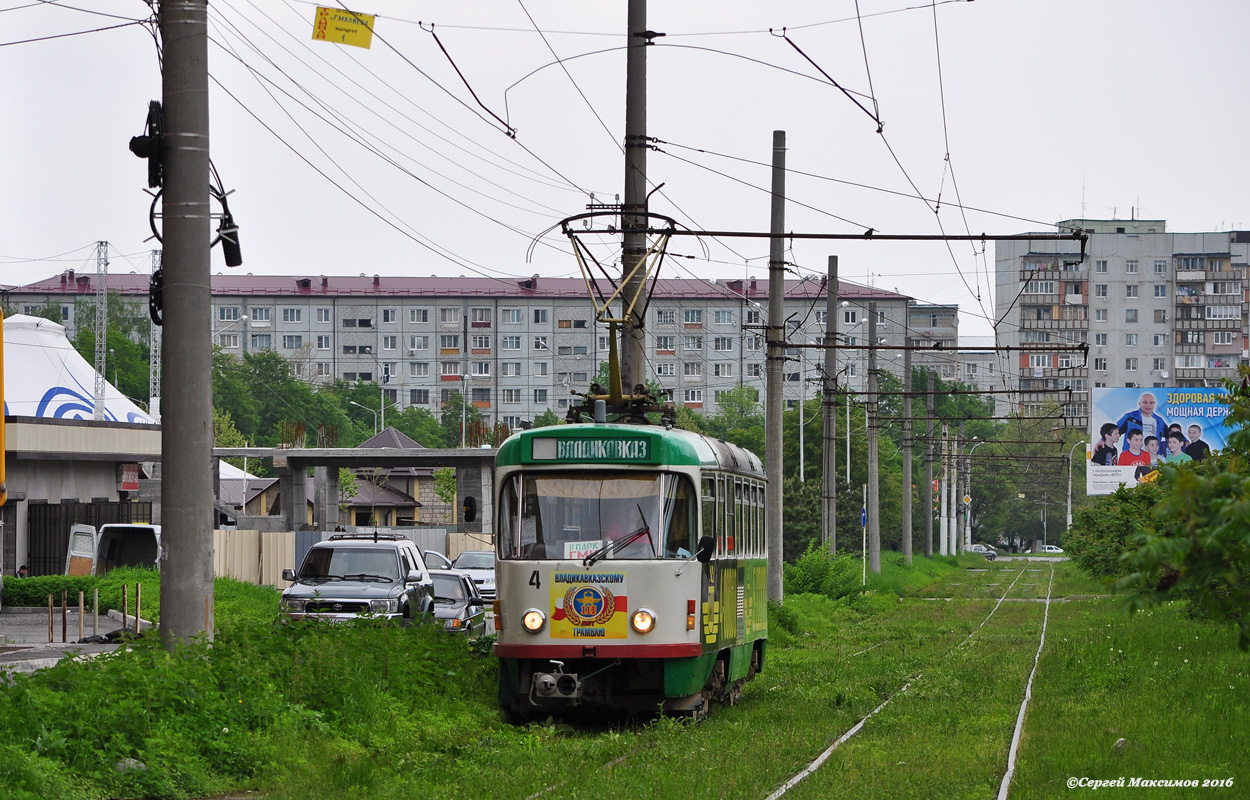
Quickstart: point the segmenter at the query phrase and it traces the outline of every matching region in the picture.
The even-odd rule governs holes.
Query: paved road
[[[55,642],[49,642],[47,609],[43,608],[34,609],[6,607],[0,610],[0,672],[9,671],[32,672],[37,669],[52,666],[64,657],[111,652],[118,644],[77,644],[79,625],[77,609],[72,609],[68,615],[66,629],[68,642],[62,642],[62,622],[60,609],[55,609],[53,628]],[[121,628],[121,619],[101,614],[99,621],[98,633],[106,635]],[[84,636],[92,636],[92,619],[89,611],[83,621]],[[133,627],[133,616],[129,622]]]

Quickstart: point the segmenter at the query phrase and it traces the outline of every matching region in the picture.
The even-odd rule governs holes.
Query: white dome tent
[[[94,395],[96,370],[73,347],[66,336],[64,326],[46,319],[19,314],[4,319],[4,412],[5,416],[89,420],[94,418],[96,401]],[[108,421],[147,424],[155,424],[155,420],[106,380],[104,419]]]

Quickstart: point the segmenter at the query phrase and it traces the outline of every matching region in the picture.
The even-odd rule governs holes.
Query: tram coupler
[[[544,700],[566,700],[575,705],[579,703],[581,698],[581,681],[576,673],[567,673],[563,671],[564,663],[553,659],[550,663],[554,668],[554,672],[535,673],[532,678],[530,693],[530,702],[537,705],[535,696]]]

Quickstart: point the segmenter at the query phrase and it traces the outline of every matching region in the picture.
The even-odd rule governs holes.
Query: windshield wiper
[[[394,578],[382,575],[362,573],[343,575],[341,579],[348,580],[373,581],[376,582],[394,582]]]
[[[335,580],[333,581],[343,580],[343,576],[337,575],[303,575],[299,576],[299,581],[328,581]]]
[[[608,543],[583,559],[583,566],[589,568],[615,550],[626,547],[641,538],[645,535],[651,545],[653,557],[655,553],[654,542],[651,538],[651,533],[640,506],[639,507],[640,517],[643,521],[643,526],[622,538]]]

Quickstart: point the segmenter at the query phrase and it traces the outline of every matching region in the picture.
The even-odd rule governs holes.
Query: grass
[[[1250,658],[1238,649],[1227,627],[1192,621],[1178,603],[1129,616],[1115,599],[1052,607],[1051,628],[1041,662],[1035,698],[1025,730],[1025,747],[1020,766],[1021,798],[1067,797],[1066,776],[1112,779],[1122,776],[1167,779],[1236,778],[1242,794],[1250,775],[1250,731],[1244,723],[1250,716]],[[1177,797],[1176,788],[1136,789],[1133,797]]]
[[[510,727],[494,705],[494,662],[459,639],[419,626],[409,629],[367,622],[344,626],[285,626],[274,623],[275,594],[242,585],[218,583],[219,636],[213,646],[197,645],[173,655],[145,642],[92,664],[64,664],[0,689],[0,792],[16,798],[188,797],[261,787],[269,798],[397,798],[527,797],[765,797],[888,697],[891,702],[790,796],[857,798],[993,797],[1006,765],[1007,748],[1037,644],[1049,588],[1054,602],[1011,798],[1068,797],[1067,777],[1232,777],[1245,786],[1250,734],[1245,730],[1250,664],[1229,627],[1191,621],[1175,606],[1128,616],[1117,599],[1106,599],[1068,563],[1042,563],[918,558],[908,567],[887,554],[867,593],[837,601],[822,595],[791,595],[784,606],[791,631],[771,641],[769,662],[735,707],[717,707],[708,721],[692,726],[669,720],[560,722]],[[113,768],[124,757],[143,761],[145,770],[119,773]],[[1008,602],[994,607],[1014,580]],[[1134,797],[1165,796],[1136,789]]]

